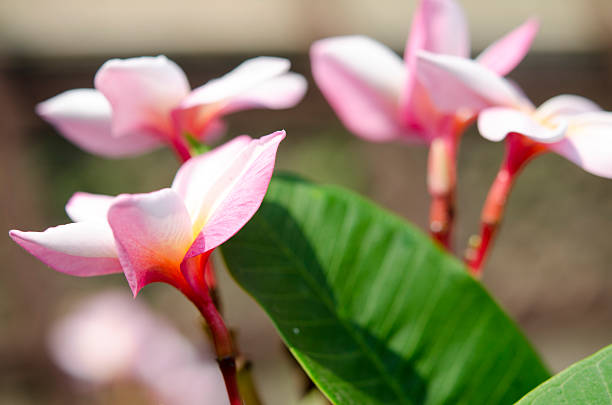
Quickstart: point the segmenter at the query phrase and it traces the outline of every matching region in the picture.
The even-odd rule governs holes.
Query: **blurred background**
[[[278,168],[297,172],[316,181],[339,184],[363,194],[425,229],[428,209],[425,180],[426,148],[391,144],[371,144],[354,137],[343,128],[311,80],[307,54],[310,43],[322,37],[357,33],[369,35],[401,52],[410,27],[415,0],[283,0],[185,1],[103,0],[92,2],[73,0],[0,0],[0,170],[2,229],[40,230],[68,221],[62,207],[75,190],[108,194],[144,192],[168,186],[179,164],[168,149],[137,158],[110,161],[84,153],[56,133],[33,113],[35,104],[70,88],[91,87],[96,69],[108,58],[166,54],[182,66],[194,87],[231,70],[244,59],[258,55],[285,56],[292,60],[294,70],[308,77],[311,86],[304,101],[291,111],[245,111],[229,117],[229,136],[245,133],[258,137],[284,127],[289,133],[278,154]],[[485,272],[484,282],[502,305],[524,329],[551,368],[557,371],[612,342],[612,181],[592,176],[554,154],[534,160],[522,175],[512,195],[502,231]],[[140,387],[127,383],[98,388],[76,384],[54,365],[47,352],[50,325],[92,293],[112,287],[131,293],[122,275],[80,280],[51,271],[5,237],[0,246],[3,268],[0,274],[0,404],[149,404]],[[511,2],[464,0],[475,53],[532,15],[540,17],[541,29],[531,53],[511,75],[536,104],[562,92],[584,95],[612,111],[612,3],[608,0],[515,0]],[[255,378],[267,405],[296,403],[302,384],[267,318],[225,274],[221,275],[222,298],[230,325],[241,325],[238,334],[241,349],[254,363]],[[462,252],[469,234],[476,233],[480,207],[501,158],[502,146],[482,140],[472,128],[465,136],[460,152],[457,251]],[[196,311],[177,291],[165,285],[148,286],[137,300],[145,302],[160,316],[171,318],[173,325],[199,346],[203,341]]]

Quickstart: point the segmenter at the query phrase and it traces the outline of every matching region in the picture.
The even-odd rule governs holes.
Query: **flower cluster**
[[[206,273],[212,251],[239,231],[260,208],[272,176],[279,143],[286,137],[283,130],[254,140],[245,134],[201,155],[192,143],[214,143],[226,130],[225,115],[252,108],[283,109],[295,106],[304,96],[307,86],[303,76],[289,71],[291,62],[283,58],[259,57],[248,60],[225,75],[192,90],[184,73],[177,64],[163,56],[108,60],[94,78],[95,89],[73,89],[38,104],[37,113],[83,150],[111,158],[131,156],[163,146],[173,149],[183,163],[170,187],[149,193],[110,196],[76,193],[65,208],[73,222],[38,232],[10,231],[10,238],[54,270],[77,276],[92,276],[123,272],[134,295],[151,282],[164,282],[177,288],[200,310],[210,329],[231,405],[240,405],[232,339],[215,305]],[[387,47],[365,36],[348,36],[318,40],[310,47],[313,78],[343,124],[356,135],[372,142],[394,141],[422,143],[430,147],[428,188],[431,195],[430,228],[432,238],[451,250],[456,184],[456,156],[463,132],[475,120],[482,136],[493,141],[506,141],[506,154],[483,208],[480,236],[473,239],[464,259],[475,275],[479,275],[502,218],[508,194],[519,172],[529,160],[548,151],[560,154],[592,174],[612,178],[612,115],[587,99],[573,95],[558,95],[536,108],[516,85],[504,77],[526,56],[540,24],[532,18],[494,43],[475,59],[470,59],[470,43],[465,15],[455,0],[420,0],[402,59]]]
[[[291,63],[283,58],[261,57],[248,60],[229,73],[190,92],[186,76],[176,64],[163,56],[108,61],[100,68],[94,80],[96,89],[77,89],[68,91],[39,104],[37,111],[66,137],[87,151],[109,157],[120,157],[141,153],[162,145],[170,146],[184,163],[178,171],[171,187],[145,194],[111,196],[76,193],[67,204],[66,210],[73,223],[50,228],[42,232],[9,231],[10,237],[30,253],[55,270],[77,276],[92,276],[123,272],[134,295],[148,283],[165,282],[180,290],[199,310],[209,325],[231,404],[241,403],[235,378],[234,350],[229,331],[219,314],[210,291],[210,256],[213,250],[232,236],[249,221],[261,204],[272,176],[278,145],[286,136],[282,130],[255,140],[244,134],[205,154],[195,156],[189,141],[210,142],[224,133],[223,115],[250,108],[280,109],[292,107],[303,97],[307,83],[302,76],[288,71]]]
[[[422,0],[415,14],[403,61],[392,50],[368,37],[352,36],[323,39],[312,45],[311,52],[313,76],[320,89],[346,127],[361,138],[377,142],[397,140],[423,142],[430,146],[428,184],[432,200],[430,215],[430,230],[433,238],[450,249],[456,182],[456,154],[461,135],[469,123],[477,118],[479,130],[483,137],[493,141],[507,140],[506,157],[485,204],[482,216],[482,234],[475,239],[466,253],[466,261],[475,274],[479,274],[491,240],[497,230],[511,186],[520,169],[533,157],[549,151],[558,153],[589,172],[612,179],[612,113],[604,111],[590,100],[574,95],[563,95],[552,98],[537,109],[514,83],[504,78],[526,55],[538,30],[538,20],[531,19],[488,47],[474,60],[469,59],[470,46],[466,20],[460,6],[453,0]]]

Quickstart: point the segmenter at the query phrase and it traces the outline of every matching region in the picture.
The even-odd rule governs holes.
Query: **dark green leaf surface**
[[[612,345],[603,349],[591,356],[571,366],[542,384],[535,389],[518,402],[517,405],[572,404],[589,405],[612,405]]]
[[[271,317],[288,347],[319,388],[336,404],[510,404],[550,376],[537,355],[514,324],[499,308],[480,285],[467,274],[462,264],[433,245],[429,238],[410,225],[350,192],[334,187],[316,185],[292,178],[275,178],[260,210],[248,224],[222,248],[229,270],[240,285],[255,298]]]

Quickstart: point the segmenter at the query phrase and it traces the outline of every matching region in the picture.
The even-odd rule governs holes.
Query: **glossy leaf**
[[[503,312],[478,282],[468,275],[462,264],[433,244],[428,237],[412,226],[348,191],[336,187],[322,186],[291,178],[277,178],[273,181],[261,209],[246,226],[222,248],[229,270],[240,285],[253,296],[271,317],[286,344],[308,374],[327,397],[335,404],[511,404],[549,376],[537,355],[515,325]]]
[[[519,401],[517,405],[571,404],[587,404],[608,405],[612,404],[612,345],[603,349],[591,356],[576,363],[550,379],[539,386]]]

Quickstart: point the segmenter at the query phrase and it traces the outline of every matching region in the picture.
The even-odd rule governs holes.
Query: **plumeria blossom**
[[[224,116],[242,110],[257,108],[282,109],[292,107],[298,103],[305,93],[307,86],[305,79],[300,75],[289,71],[290,63],[287,59],[272,57],[257,57],[246,61],[230,72],[191,91],[186,75],[178,65],[164,56],[108,60],[96,73],[94,81],[95,89],[73,89],[60,94],[39,104],[36,112],[53,125],[68,139],[88,152],[108,157],[121,157],[139,154],[164,145],[174,146],[186,161],[188,156],[183,135],[188,134],[203,142],[209,143],[225,131]]]
[[[530,102],[514,84],[503,78],[488,71],[480,65],[474,62],[454,57],[421,53],[418,71],[422,80],[429,89],[433,99],[440,109],[451,112],[459,105],[483,106],[487,104],[493,104],[498,106],[483,109],[478,118],[478,127],[482,136],[493,141],[501,141],[511,134],[509,141],[513,143],[512,155],[508,159],[519,159],[513,164],[521,166],[521,161],[543,152],[550,151],[558,153],[587,171],[596,175],[612,178],[612,112],[603,111],[597,104],[583,97],[575,95],[562,95],[551,98],[537,108]],[[522,136],[517,144],[516,134]]]
[[[360,36],[347,36],[324,39],[314,43],[310,51],[313,75],[320,89],[343,123],[350,131],[367,140],[379,142],[397,140],[419,141],[429,143],[435,138],[446,135],[455,135],[477,111],[461,107],[453,111],[441,111],[431,101],[427,90],[417,79],[416,71],[417,53],[422,50],[440,54],[446,54],[469,59],[470,44],[466,20],[461,7],[453,0],[422,0],[414,17],[411,32],[406,45],[403,60],[390,49],[368,37]],[[525,56],[538,29],[538,23],[534,20],[529,20],[486,49],[475,61],[498,74],[504,75],[511,71]]]
[[[193,405],[202,403],[203,398],[211,404],[229,404],[219,368],[209,347],[202,351],[198,350],[164,320],[154,315],[144,306],[117,291],[107,291],[98,294],[80,303],[78,308],[60,319],[54,324],[48,339],[52,357],[61,369],[76,379],[95,385],[103,385],[126,379],[138,381],[159,400],[170,405]]]
[[[208,153],[189,159],[178,171],[171,187],[146,194],[126,194],[115,197],[82,193],[76,193],[67,204],[66,210],[73,223],[50,228],[42,232],[9,231],[11,238],[29,252],[57,271],[78,276],[90,276],[123,272],[134,294],[147,284],[154,282],[166,282],[176,287],[195,303],[206,293],[202,270],[212,250],[234,235],[252,216],[261,204],[271,178],[278,145],[285,136],[284,130],[255,140],[247,136],[240,136]]]

